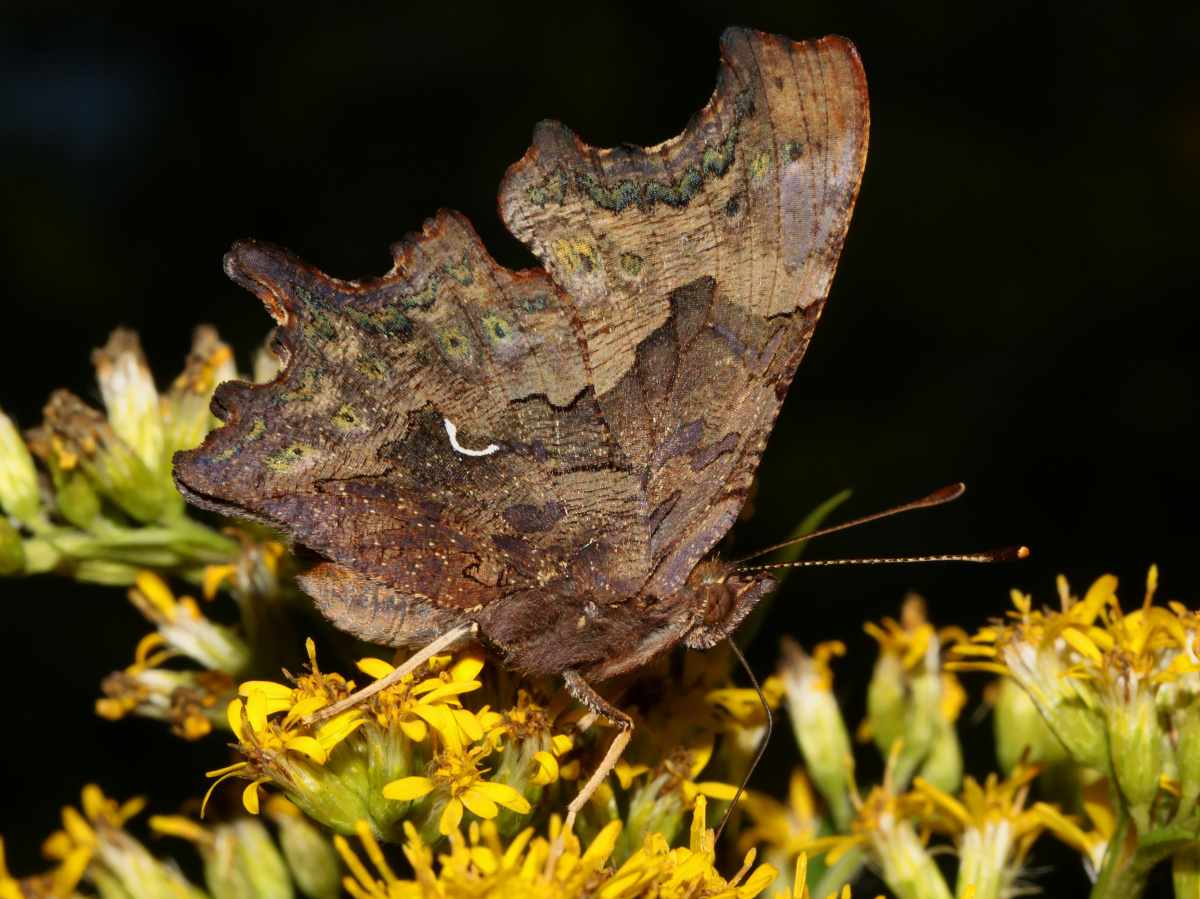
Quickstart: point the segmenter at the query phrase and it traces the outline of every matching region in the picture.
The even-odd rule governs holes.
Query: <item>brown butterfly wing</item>
[[[556,122],[539,125],[531,151],[509,171],[501,189],[501,211],[511,231],[532,248],[558,284],[570,295],[585,333],[600,407],[643,486],[651,529],[652,576],[645,590],[662,597],[679,589],[697,562],[726,532],[740,509],[778,409],[822,308],[839,254],[865,163],[868,121],[865,77],[853,46],[837,36],[804,43],[734,28],[722,37],[722,60],[715,94],[681,136],[655,147],[589,148]]]
[[[604,533],[631,536],[629,541],[612,538],[607,587],[625,595],[645,579],[644,520],[633,502],[637,485],[603,418],[591,387],[584,341],[568,300],[542,272],[511,273],[493,264],[465,219],[445,212],[395,249],[397,267],[384,279],[359,283],[333,280],[278,248],[250,242],[237,245],[225,264],[232,277],[259,295],[279,322],[275,342],[283,362],[280,376],[266,385],[231,382],[218,388],[213,407],[225,423],[200,448],[176,456],[175,478],[187,498],[198,505],[266,522],[332,562],[310,574],[306,586],[338,624],[369,638],[398,644],[419,643],[458,613],[524,588],[564,579],[580,547]]]
[[[397,267],[380,281],[337,282],[275,247],[240,243],[226,260],[229,274],[263,298],[275,317],[283,370],[271,384],[223,384],[214,406],[226,425],[176,461],[176,483],[198,505],[268,522],[330,560],[309,575],[305,586],[339,626],[377,642],[409,646],[426,642],[475,611],[506,598],[533,639],[540,624],[565,614],[556,606],[671,595],[732,523],[827,289],[860,178],[866,138],[865,86],[854,49],[836,37],[807,45],[735,29],[726,34],[717,92],[680,138],[653,149],[588,149],[557,125],[539,125],[534,146],[504,179],[500,208],[511,230],[533,247],[550,271],[510,272],[493,264],[465,220],[445,212],[395,249]]]

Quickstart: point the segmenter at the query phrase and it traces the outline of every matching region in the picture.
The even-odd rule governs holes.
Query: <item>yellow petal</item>
[[[309,696],[295,703],[291,708],[289,712],[288,718],[294,721],[304,719],[329,703],[325,696]]]
[[[259,812],[259,785],[269,779],[267,778],[260,778],[246,787],[243,793],[243,805],[250,814],[257,815]]]
[[[227,719],[233,732],[239,741],[244,741],[245,737],[242,725],[242,716],[243,700],[238,698],[231,701],[227,708]]]
[[[413,742],[424,742],[428,733],[428,729],[424,721],[419,718],[411,717],[400,720],[400,727],[407,738]]]
[[[467,738],[467,742],[473,743],[482,739],[484,735],[484,731],[478,719],[473,712],[467,709],[456,708],[450,710],[452,716],[458,727]]]
[[[326,750],[331,749],[368,721],[362,711],[357,709],[350,709],[325,722],[321,725],[316,737],[319,744]]]
[[[696,782],[695,787],[698,792],[714,799],[721,800],[732,801],[737,794],[739,788],[732,785],[719,782],[707,782]]]
[[[377,680],[384,678],[394,671],[394,666],[380,659],[372,657],[359,659],[356,664],[358,668],[369,676]]]
[[[506,807],[519,814],[528,814],[532,807],[522,794],[510,786],[504,784],[486,781],[479,781],[473,786],[476,790],[495,802]]]
[[[483,653],[469,650],[461,656],[450,669],[450,673],[453,680],[459,682],[473,681],[484,666],[484,658]]]
[[[692,755],[692,762],[690,766],[690,778],[694,779],[704,768],[711,758],[714,749],[715,735],[712,731],[705,731],[695,740],[690,748]]]
[[[597,870],[608,858],[612,852],[623,825],[623,821],[619,819],[610,822],[599,832],[583,855],[581,861],[587,864],[593,870]]]
[[[1068,627],[1061,632],[1061,636],[1065,641],[1095,664],[1100,666],[1103,661],[1101,651],[1092,640],[1081,631]]]
[[[461,682],[435,684],[433,688],[423,692],[422,702],[431,702],[449,697],[458,695],[478,689],[483,685],[478,680]]]
[[[540,751],[534,755],[534,761],[537,767],[536,771],[529,781],[532,785],[544,786],[554,782],[559,777],[559,766],[557,760],[550,752]]]
[[[767,862],[758,866],[745,882],[738,889],[738,895],[748,898],[756,896],[777,879],[780,871]]]
[[[247,718],[252,729],[257,733],[263,732],[267,726],[267,698],[265,693],[258,689],[254,689],[249,692],[246,701],[246,708]]]
[[[209,565],[204,569],[202,590],[205,598],[211,600],[215,597],[222,583],[228,580],[232,581],[236,573],[236,566],[228,565]]]
[[[327,759],[327,752],[315,738],[307,736],[297,736],[288,739],[284,745],[285,749],[298,752],[308,757],[318,764],[323,764]]]
[[[463,806],[461,802],[458,798],[451,798],[444,811],[439,826],[439,830],[444,836],[457,831],[463,815]]]
[[[482,818],[495,818],[499,810],[497,805],[481,791],[475,788],[470,788],[462,792],[460,796],[462,802],[468,810]]]
[[[135,583],[140,593],[160,612],[169,619],[173,619],[176,605],[175,598],[164,580],[152,572],[144,570],[138,573],[135,579]]]
[[[381,791],[386,798],[398,801],[406,801],[416,799],[426,795],[434,790],[434,782],[428,777],[411,776],[386,784]]]

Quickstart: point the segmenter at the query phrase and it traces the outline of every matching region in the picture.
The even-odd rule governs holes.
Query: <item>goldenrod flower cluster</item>
[[[567,834],[560,831],[563,811],[611,746],[616,729],[579,708],[555,678],[524,679],[490,664],[477,648],[440,656],[336,715],[326,711],[369,682],[387,678],[401,661],[336,633],[316,616],[293,582],[301,563],[269,534],[237,522],[219,529],[189,518],[170,484],[170,454],[198,442],[214,422],[206,407],[215,383],[233,374],[231,354],[210,329],[200,330],[182,376],[158,393],[133,334],[119,331],[95,357],[104,414],[63,390],[50,399],[43,425],[24,435],[0,412],[0,574],[55,573],[120,586],[153,628],[131,647],[133,663],[103,680],[95,711],[114,722],[131,715],[160,720],[181,737],[225,750],[204,806],[149,817],[155,852],[126,829],[145,801],[116,802],[90,784],[43,847],[51,869],[25,878],[9,872],[0,843],[0,899],[74,896],[357,899],[526,897],[624,899],[753,899],[774,884],[776,899],[850,895],[848,885],[870,870],[898,899],[1005,899],[1037,888],[1034,852],[1047,833],[1078,852],[1095,898],[1141,896],[1151,867],[1169,859],[1177,896],[1200,895],[1200,614],[1178,603],[1158,604],[1153,568],[1140,607],[1123,609],[1112,577],[1099,578],[1080,600],[1060,578],[1057,609],[1036,609],[1030,596],[1014,591],[1014,612],[974,635],[928,622],[921,598],[908,596],[897,618],[864,626],[878,645],[863,721],[848,727],[834,690],[834,667],[848,652],[839,640],[804,649],[785,638],[779,672],[762,683],[766,705],[787,707],[802,765],[766,773],[767,791],[747,791],[732,816],[723,850],[706,823],[710,804],[726,809],[767,731],[767,713],[757,691],[732,686],[727,647],[657,661],[634,676],[598,686],[634,721],[633,740]],[[957,675],[971,670],[999,677],[987,687],[1001,771],[970,776],[957,731],[969,695]],[[200,858],[204,886],[190,881],[163,851],[182,839]],[[879,784],[859,784],[855,758],[868,745],[885,760]],[[221,593],[233,598],[219,624],[206,604]],[[262,353],[255,376],[269,378],[273,361]],[[809,517],[808,529],[837,504],[837,497]],[[952,883],[938,853],[958,859]]]

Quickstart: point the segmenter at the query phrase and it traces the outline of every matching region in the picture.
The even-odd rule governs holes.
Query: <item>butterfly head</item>
[[[739,573],[715,559],[701,563],[693,572],[683,592],[688,595],[695,612],[694,623],[683,640],[689,648],[704,649],[712,647],[730,635],[761,598],[778,586],[778,581],[770,574],[759,572],[752,574]]]

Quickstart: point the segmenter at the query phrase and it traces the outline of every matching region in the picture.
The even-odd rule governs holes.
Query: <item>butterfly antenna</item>
[[[960,554],[944,554],[925,556],[816,560],[738,567],[737,572],[757,571],[783,568],[813,566],[825,566],[849,564],[885,564],[944,561],[989,562],[1012,561],[1025,558],[1031,553],[1026,546],[1013,546],[976,553]]]
[[[965,484],[960,482],[940,489],[921,499],[886,510],[813,532],[757,551],[730,564],[737,567],[748,561],[768,553],[805,541],[896,514],[916,509],[940,505],[954,500],[962,496],[965,491]]]
[[[741,663],[747,674],[762,703],[766,717],[766,732],[760,744],[759,748],[744,777],[733,799],[728,807],[716,832],[714,839],[714,844],[720,837],[729,819],[731,814],[745,790],[747,782],[763,755],[773,730],[773,716],[766,698],[759,684],[742,653],[732,639],[728,639],[729,645]]]

